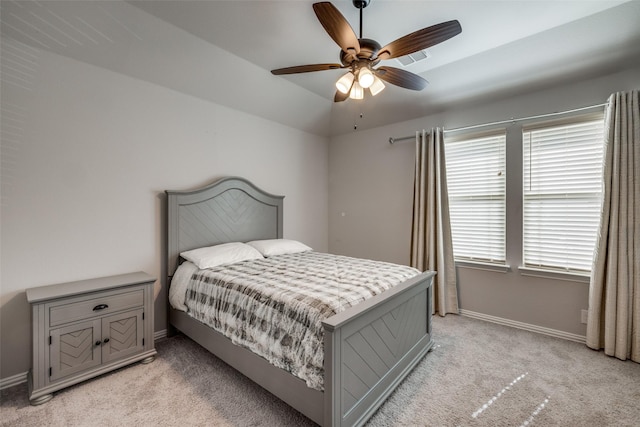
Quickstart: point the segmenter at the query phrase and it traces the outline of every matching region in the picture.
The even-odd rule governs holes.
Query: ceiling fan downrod
[[[352,0],[353,5],[358,9],[359,9],[360,21],[360,39],[364,38],[363,37],[363,9],[369,5],[370,1],[371,0]]]

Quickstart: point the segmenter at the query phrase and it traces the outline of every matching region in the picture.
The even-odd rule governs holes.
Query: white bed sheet
[[[186,312],[187,308],[185,304],[185,296],[191,277],[199,270],[197,266],[191,262],[187,261],[181,264],[176,271],[173,276],[169,290],[169,301],[172,307],[175,309]]]

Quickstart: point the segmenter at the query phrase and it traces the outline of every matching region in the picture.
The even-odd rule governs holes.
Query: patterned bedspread
[[[228,337],[236,344],[247,348],[266,359],[275,366],[286,370],[305,381],[309,387],[323,391],[323,332],[321,321],[420,273],[414,268],[388,263],[308,251],[222,266],[194,273],[187,289],[185,303],[190,315]]]

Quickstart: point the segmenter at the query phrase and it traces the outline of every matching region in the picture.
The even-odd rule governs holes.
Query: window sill
[[[455,263],[456,266],[462,268],[474,269],[481,270],[505,273],[511,270],[510,266],[505,264],[496,264],[479,262],[475,261],[461,260],[456,260]]]
[[[537,277],[560,280],[579,282],[588,284],[590,281],[590,276],[588,275],[558,271],[546,270],[520,266],[518,269],[521,275],[528,276]]]

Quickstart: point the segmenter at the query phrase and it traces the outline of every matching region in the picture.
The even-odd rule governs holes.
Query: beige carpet
[[[371,426],[640,426],[640,364],[619,361],[588,349],[583,345],[459,316],[450,315],[434,320],[435,350],[426,357],[373,417],[369,422]],[[25,384],[1,391],[0,422],[2,426],[308,426],[313,423],[240,375],[188,339],[179,336],[156,343],[159,355],[153,363],[147,365],[137,364],[56,393],[54,399],[43,405],[31,408],[28,403]]]

